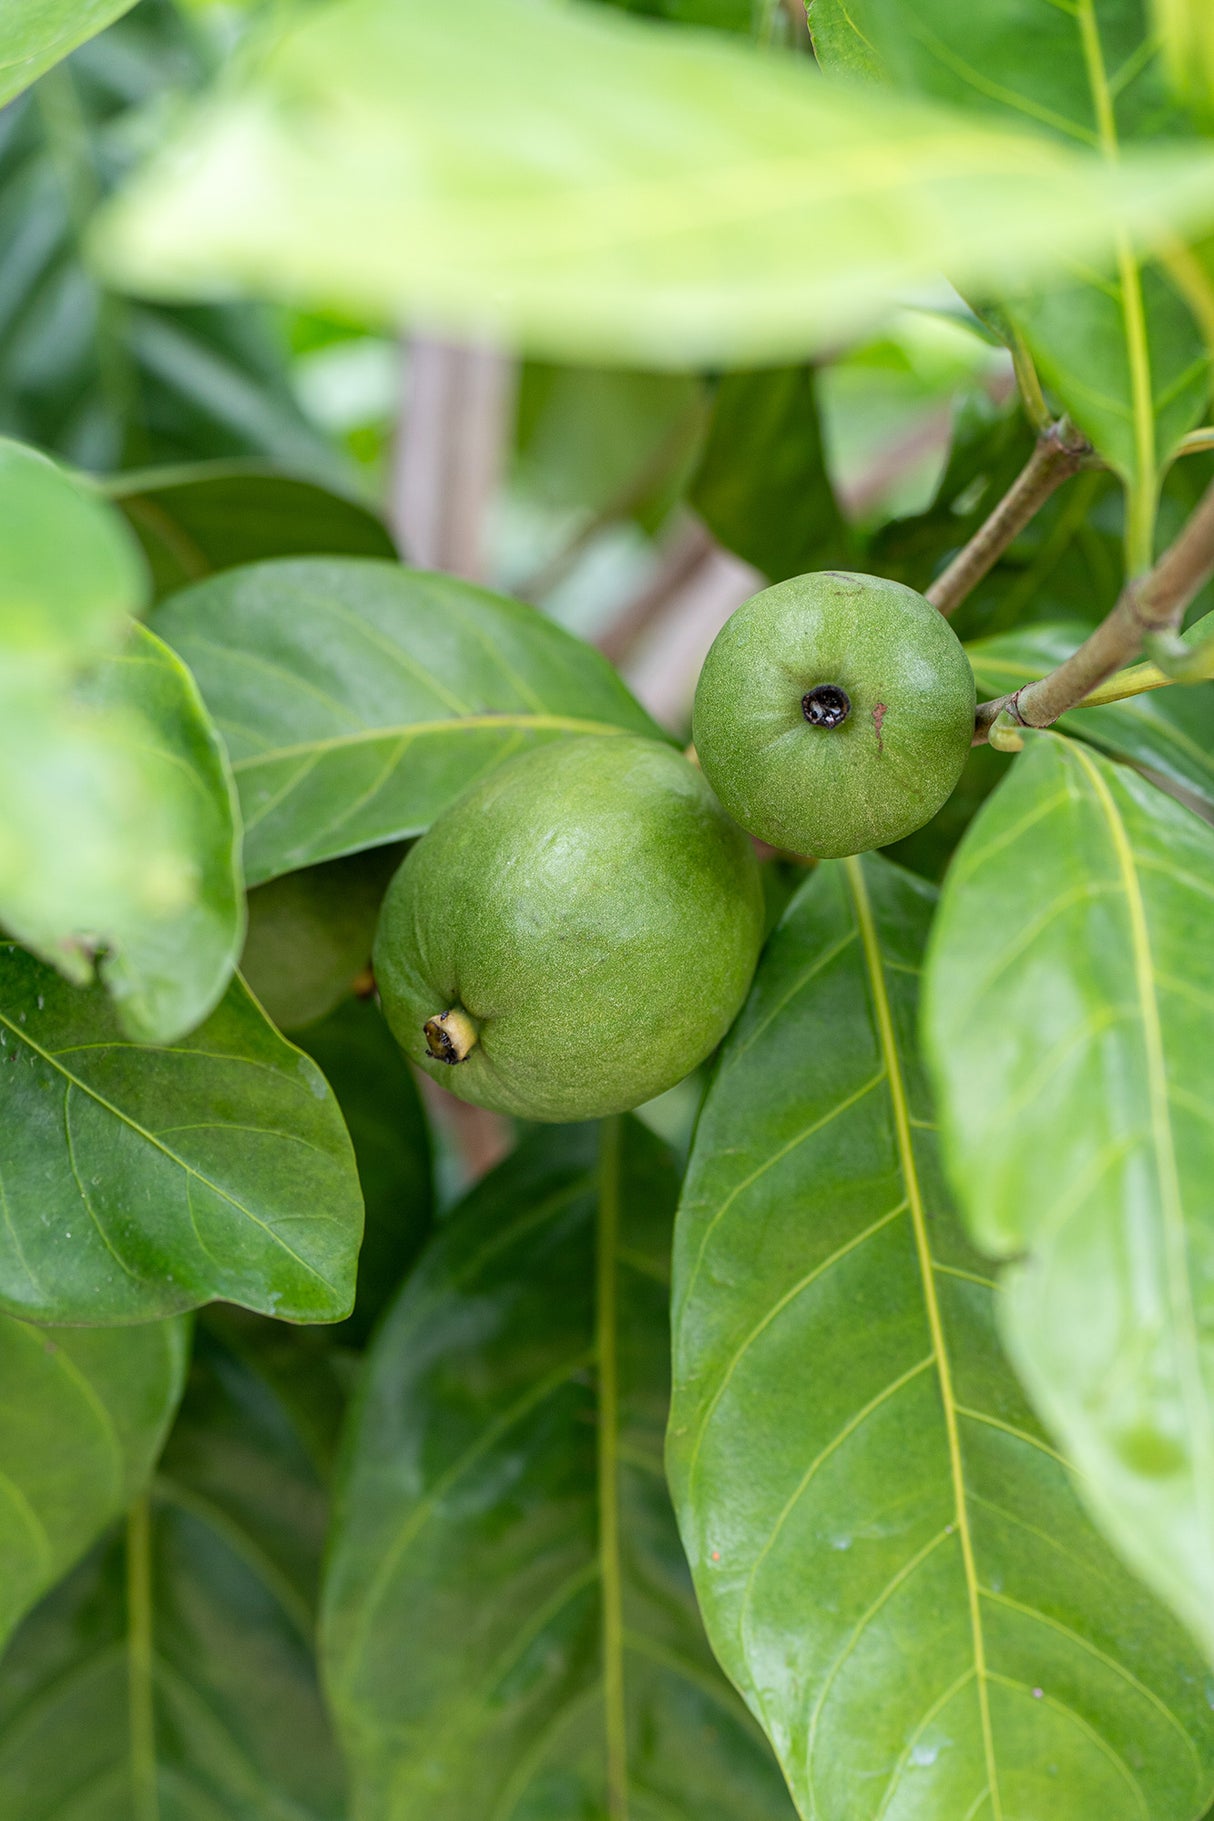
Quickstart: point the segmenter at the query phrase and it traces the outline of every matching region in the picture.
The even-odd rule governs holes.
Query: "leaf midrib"
[[[233,762],[232,770],[237,774],[299,757],[310,757],[358,745],[447,733],[466,728],[516,730],[544,729],[601,735],[619,735],[634,731],[619,723],[598,722],[570,716],[506,711],[360,729],[349,734],[323,737],[267,750]]]
[[[854,856],[845,862],[860,933],[889,1089],[898,1153],[906,1188],[930,1334],[945,1419],[956,1525],[964,1569],[986,1769],[994,1821],[1003,1821],[989,1700],[988,1676],[977,1571],[969,1519],[952,1374],[938,1299],[924,1204],[912,1142],[908,1105],[876,929],[861,860]],[[897,1779],[888,1787],[879,1812],[884,1814]]]

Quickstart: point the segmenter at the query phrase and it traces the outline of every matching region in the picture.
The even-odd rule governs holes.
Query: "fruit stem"
[[[1011,487],[976,532],[925,592],[927,599],[947,617],[957,609],[1061,484],[1084,468],[1098,464],[1091,446],[1065,417],[1050,425],[1039,435],[1032,455]]]
[[[1110,613],[1075,652],[1047,676],[1010,694],[978,705],[974,744],[985,743],[997,721],[1006,730],[1009,721],[1030,729],[1047,727],[1077,706],[1135,654],[1150,634],[1175,632],[1189,603],[1214,573],[1214,486],[1212,482],[1175,541],[1146,575],[1129,580]]]
[[[477,1022],[461,1007],[457,1006],[426,1021],[423,1028],[429,1054],[434,1060],[454,1065],[464,1061],[478,1041],[479,1032]]]

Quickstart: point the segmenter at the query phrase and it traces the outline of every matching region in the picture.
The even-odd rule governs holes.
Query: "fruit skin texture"
[[[962,647],[944,617],[916,592],[894,581],[860,574],[828,571],[790,579],[752,597],[731,616],[709,651],[697,686],[692,736],[704,772],[727,810],[741,825],[779,849],[824,858],[842,857],[894,842],[926,823],[950,796],[964,768],[973,737],[975,701],[974,675]],[[834,684],[850,698],[850,709],[837,725],[811,725],[801,704],[808,692]]]
[[[734,1018],[748,989],[762,938],[763,904],[757,864],[749,839],[725,815],[699,771],[669,747],[636,736],[581,737],[546,745],[510,761],[464,794],[411,850],[389,888],[376,937],[374,967],[384,1010],[400,1046],[433,1080],[477,1105],[535,1120],[562,1121],[601,1116],[633,1107],[673,1086],[714,1048]],[[476,1023],[476,1044],[453,1066],[430,1056],[422,1026],[457,1007]]]

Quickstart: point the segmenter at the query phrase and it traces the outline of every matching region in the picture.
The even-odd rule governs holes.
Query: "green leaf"
[[[276,1376],[263,1371],[255,1352],[206,1324],[199,1332],[187,1396],[147,1504],[137,1508],[126,1534],[100,1549],[29,1617],[0,1666],[0,1814],[31,1821],[287,1821],[339,1821],[344,1814],[341,1767],[318,1690],[312,1644],[315,1593],[327,1514],[327,1492]]]
[[[798,358],[865,323],[946,267],[961,284],[1016,288],[1063,257],[1108,261],[1117,235],[1209,222],[1213,150],[1201,144],[1129,155],[1114,169],[1095,153],[930,106],[906,106],[821,80],[803,59],[549,0],[468,0],[457,14],[439,1],[359,0],[307,13],[275,45],[245,86],[202,109],[96,225],[95,254],[115,282],[163,295],[222,295],[244,289],[396,320],[406,312],[462,333],[492,330],[537,353],[682,366]]]
[[[814,369],[805,366],[736,373],[724,377],[717,392],[707,442],[688,497],[719,541],[759,569],[773,583],[809,571],[847,562],[852,542],[835,501],[826,467],[818,418]]]
[[[101,1532],[139,1496],[157,1458],[180,1397],[186,1365],[188,1332],[182,1322],[152,1323],[111,1332],[38,1327],[0,1315],[0,1380],[5,1388],[0,1415],[0,1649],[20,1618],[50,1586],[60,1579]]]
[[[8,931],[79,984],[92,979],[95,955],[125,1033],[141,1041],[172,1042],[203,1020],[223,995],[239,953],[245,921],[235,794],[224,750],[185,665],[144,627],[131,624],[124,648],[101,661],[78,688],[72,705],[34,699],[9,706],[0,729],[0,911]]]
[[[771,1736],[803,1815],[857,1821],[1051,1818],[1055,1821],[1188,1821],[1208,1803],[1214,1776],[1214,1727],[1201,1659],[1163,1608],[1126,1572],[1083,1513],[1064,1465],[1029,1411],[994,1337],[995,1288],[952,1219],[942,1186],[929,1100],[915,1048],[918,972],[935,893],[876,856],[817,868],[772,938],[701,1115],[675,1232],[675,1385],[668,1456],[677,1509],[705,1620],[718,1655]],[[1008,899],[1023,926],[1023,897]]]
[[[146,1320],[222,1298],[287,1320],[336,1321],[351,1309],[362,1210],[350,1142],[331,1094],[315,1065],[274,1031],[238,979],[205,1025],[170,1048],[141,1047],[125,1040],[103,991],[72,988],[13,944],[0,944],[0,1100],[8,1143],[4,1163],[4,1224],[0,1232],[0,1306],[33,1319],[100,1324]]]
[[[331,1012],[350,994],[357,976],[369,967],[375,930],[386,887],[404,855],[401,845],[393,844],[276,878],[248,895],[249,929],[240,968],[248,985],[280,1030],[303,1030]]]
[[[1180,95],[1208,117],[1214,109],[1214,18],[1203,0],[1152,0],[1152,14],[1162,43],[1171,81]]]
[[[109,293],[83,258],[79,238],[98,200],[148,145],[157,144],[172,103],[203,84],[215,65],[210,33],[166,0],[148,0],[84,47],[0,115],[0,430],[47,448],[91,471],[224,456],[254,456],[334,478],[346,467],[303,413],[290,388],[282,326],[259,308],[242,305],[175,309],[129,305]],[[13,0],[19,13],[31,0]]]
[[[361,1821],[466,1821],[469,1816],[695,1816],[708,1821],[785,1821],[790,1809],[762,1739],[715,1669],[703,1637],[663,1482],[661,1443],[667,1396],[665,1318],[673,1171],[661,1145],[634,1122],[601,1127],[574,1127],[537,1134],[477,1188],[434,1241],[378,1335],[352,1436],[325,1592],[322,1640],[328,1686],[345,1742]]]
[[[1214,683],[1163,688],[1105,706],[1082,709],[1061,718],[1059,729],[1188,793],[1214,811]],[[981,640],[967,647],[981,696],[992,697],[1008,693],[1048,673],[1074,651],[1091,629],[1082,625],[1044,625]]]
[[[220,571],[273,557],[321,554],[395,558],[395,548],[381,520],[364,503],[303,478],[246,463],[208,463],[180,469],[160,469],[113,477],[106,490],[128,519],[149,559],[157,598]]]
[[[336,1332],[339,1338],[361,1345],[412,1266],[428,1233],[434,1211],[429,1131],[413,1076],[377,1007],[367,1000],[349,1000],[308,1031],[302,1044],[323,1071],[337,1098],[353,1142],[366,1210],[365,1234],[360,1254],[356,1303],[352,1316]]]
[[[1111,172],[1136,146],[1185,131],[1189,123],[1169,98],[1167,79],[1144,0],[1080,0],[1043,9],[1036,0],[1006,0],[1000,5],[963,7],[945,0],[813,0],[811,18],[820,54],[827,66],[880,77],[902,93],[953,106],[994,125],[1028,121],[1063,145],[1089,147],[1106,159]],[[1135,566],[1147,566],[1159,477],[1181,437],[1199,420],[1210,393],[1210,366],[1200,330],[1168,276],[1136,259],[1128,241],[1122,240],[1111,272],[1096,270],[1078,247],[1046,289],[1005,304],[1005,313],[1026,340],[1047,385],[1130,489],[1130,546]]]
[[[366,560],[302,559],[261,564],[216,577],[172,598],[156,613],[155,628],[190,665],[231,752],[245,824],[245,869],[252,884],[338,855],[421,832],[475,777],[533,742],[575,733],[628,731],[663,737],[604,659],[529,607],[454,579]]]
[[[77,46],[130,8],[134,0],[20,0],[0,18],[0,106],[7,102]]]
[[[1214,997],[1214,961],[1200,934],[1214,898],[1214,831],[1133,773],[1057,736],[1035,735],[973,826],[948,877],[930,958],[925,1027],[940,1095],[950,1166],[975,1241],[998,1257],[1026,1255],[1006,1271],[1004,1335],[1035,1404],[1081,1473],[1083,1494],[1129,1563],[1183,1615],[1208,1652],[1214,1652],[1214,1428],[1208,1342],[1209,1185],[1214,1176],[1214,1125],[1202,1086]]]
[[[8,439],[0,439],[0,546],[5,551],[0,596],[0,690],[18,699],[30,690],[63,681],[121,640],[129,616],[141,611],[147,592],[147,575],[137,545],[117,513],[43,455]]]

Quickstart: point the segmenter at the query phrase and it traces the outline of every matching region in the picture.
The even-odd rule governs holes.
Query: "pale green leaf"
[[[682,365],[796,357],[860,326],[945,267],[964,285],[1016,289],[1066,256],[1108,264],[1117,235],[1208,222],[1214,214],[1214,150],[1200,144],[1128,156],[1116,169],[1086,148],[825,82],[804,60],[552,0],[470,0],[456,11],[442,0],[354,0],[303,15],[241,89],[207,105],[111,208],[97,231],[96,252],[115,282],[164,294],[193,295],[248,290],[396,319],[405,312],[462,332],[492,330],[539,352]]]
[[[0,719],[0,914],[8,931],[79,984],[92,978],[95,955],[125,1033],[142,1041],[171,1042],[201,1022],[223,995],[241,947],[244,911],[235,792],[222,745],[182,661],[145,628],[131,623],[124,646],[98,662],[65,703],[36,696],[11,706]]]
[[[538,1134],[486,1179],[440,1231],[379,1332],[351,1437],[326,1585],[323,1645],[329,1694],[345,1741],[360,1821],[551,1821],[631,1815],[637,1821],[790,1821],[790,1808],[763,1738],[716,1669],[704,1640],[661,1469],[668,1377],[665,1323],[674,1174],[661,1145],[635,1122],[615,1122]]]
[[[1168,1614],[1125,1570],[1081,1509],[1065,1465],[1030,1412],[996,1341],[992,1276],[963,1239],[943,1191],[930,1104],[915,1044],[919,966],[936,894],[879,856],[817,868],[774,933],[701,1115],[675,1232],[675,1384],[668,1457],[682,1532],[716,1653],[771,1735],[802,1814],[817,1821],[1189,1821],[1207,1805],[1214,1780],[1214,1728],[1200,1656]],[[1009,913],[1025,924],[1022,896]]]
[[[199,1328],[187,1395],[146,1504],[138,1507],[126,1532],[101,1547],[27,1618],[0,1665],[0,1814],[10,1821],[173,1821],[344,1821],[342,1768],[318,1689],[313,1647],[314,1605],[328,1511],[327,1488],[299,1425],[290,1380],[267,1368],[256,1338],[208,1321]],[[308,1359],[297,1389],[316,1394]]]
[[[1214,1446],[1210,1282],[1214,1258],[1208,1194],[1214,1175],[1214,1122],[1203,1086],[1214,1010],[1214,951],[1206,938],[1214,899],[1214,830],[1133,773],[1055,734],[1034,735],[964,840],[946,882],[930,963],[925,1021],[953,1174],[971,1231],[985,1251],[1019,1260],[1008,1267],[1004,1334],[1038,1410],[1082,1473],[1083,1494],[1129,1562],[1164,1595],[1214,1654]]]
[[[0,1201],[0,1307],[36,1320],[95,1323],[147,1320],[221,1298],[289,1320],[336,1321],[351,1308],[362,1208],[350,1142],[332,1095],[315,1065],[277,1034],[238,980],[205,1024],[170,1047],[144,1047],[126,1041],[102,989],[75,989],[12,944],[0,944],[0,1118],[7,1136]]]
[[[86,39],[128,10],[135,0],[7,0],[0,17],[0,106],[7,102]]]
[[[1085,708],[1063,717],[1058,728],[1191,794],[1214,814],[1214,682],[1186,686],[1169,686],[1105,706]],[[1091,629],[1085,625],[1035,625],[967,645],[980,698],[1007,694],[1046,674],[1075,651]]]
[[[1162,44],[1172,82],[1180,94],[1208,115],[1214,108],[1214,14],[1205,0],[1152,0],[1153,15]]]
[[[37,451],[0,438],[0,688],[7,699],[63,681],[121,640],[129,616],[140,611],[147,594],[147,573],[136,542],[116,511]]]
[[[4,1646],[16,1622],[75,1562],[100,1532],[139,1496],[154,1466],[181,1394],[188,1351],[188,1330],[182,1322],[155,1322],[114,1331],[40,1327],[0,1315],[0,1643]]]
[[[260,564],[215,577],[170,599],[155,615],[155,628],[190,666],[231,753],[244,818],[246,872],[251,884],[331,857],[418,833],[478,775],[534,742],[576,733],[625,731],[663,737],[602,657],[529,607],[456,580],[368,560],[316,558]]]

